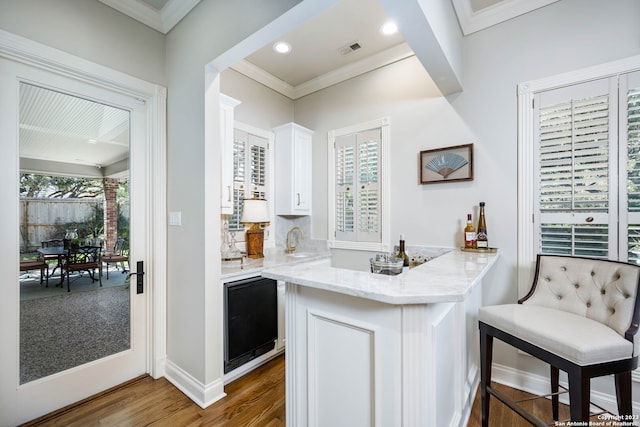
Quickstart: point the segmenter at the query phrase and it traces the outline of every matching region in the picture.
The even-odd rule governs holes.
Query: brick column
[[[105,249],[111,250],[114,248],[117,237],[117,222],[118,218],[117,209],[117,192],[119,184],[118,179],[104,178],[103,180],[104,194],[104,223],[105,245]]]

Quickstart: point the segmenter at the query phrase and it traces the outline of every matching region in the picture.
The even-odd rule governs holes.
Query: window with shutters
[[[384,169],[388,160],[388,118],[329,132],[329,155],[330,161],[329,186],[329,197],[330,237],[329,242],[332,247],[350,249],[373,250],[387,250],[388,238],[388,175]]]
[[[269,142],[272,137],[269,132],[261,131],[236,122],[234,133],[233,158],[233,177],[234,181],[233,196],[234,213],[228,217],[228,228],[230,232],[235,233],[236,242],[245,242],[245,227],[240,222],[243,206],[243,200],[249,198],[256,198],[270,200]],[[265,229],[265,243],[269,238],[268,225]]]
[[[572,74],[520,85],[519,92],[520,148],[519,159],[519,218],[518,261],[521,266],[532,266],[537,253],[571,255],[615,260],[640,264],[640,71],[627,72],[630,62],[622,62],[602,67],[602,77],[598,78],[598,66],[579,74],[583,82],[572,82]],[[522,268],[520,274],[521,292],[530,280],[532,269]],[[617,73],[610,71],[617,68]]]
[[[617,172],[617,141],[612,139],[617,134],[609,129],[616,125],[614,112],[617,106],[615,94],[609,93],[610,79],[600,80],[542,93],[537,96],[538,169],[539,243],[539,253],[560,254],[604,258],[615,255],[615,238],[618,230],[611,230],[610,224],[616,216]]]

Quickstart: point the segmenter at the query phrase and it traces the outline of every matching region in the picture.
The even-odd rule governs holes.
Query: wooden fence
[[[41,246],[41,242],[52,239],[62,239],[67,228],[77,228],[81,238],[87,237],[86,234],[102,229],[103,199],[45,199],[23,198],[20,202],[20,243],[22,252],[34,251]]]

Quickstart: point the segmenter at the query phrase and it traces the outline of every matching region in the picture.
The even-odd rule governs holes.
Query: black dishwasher
[[[225,333],[224,372],[225,374],[255,358],[274,349],[277,336],[277,281],[260,277],[254,277],[224,284]]]

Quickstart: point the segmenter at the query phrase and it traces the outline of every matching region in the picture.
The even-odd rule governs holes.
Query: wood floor
[[[149,377],[144,377],[85,401],[28,423],[24,426],[154,426],[180,427],[185,426],[248,426],[273,427],[285,425],[285,408],[284,355],[272,361],[226,386],[227,396],[204,410],[195,404],[165,379],[154,380]],[[530,425],[498,401],[492,398],[490,413],[490,427],[524,427]],[[539,399],[522,404],[525,408],[553,426],[550,400]],[[481,425],[479,393],[477,393],[467,427],[477,427]],[[515,400],[526,399],[532,395],[498,384],[494,384],[497,389]],[[568,420],[568,406],[560,405],[560,420]]]

